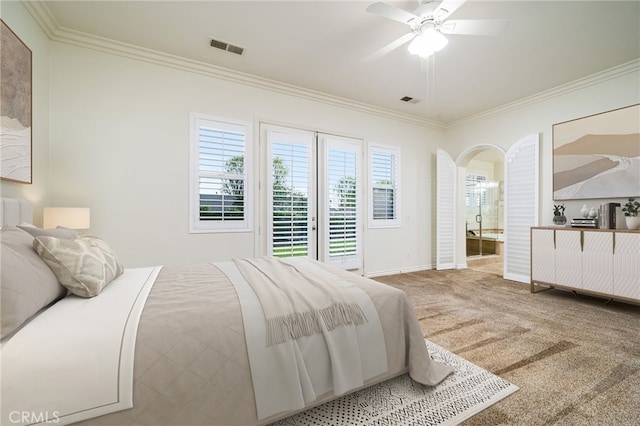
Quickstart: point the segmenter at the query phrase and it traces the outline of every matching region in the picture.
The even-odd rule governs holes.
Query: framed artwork
[[[640,197],[640,104],[630,106],[553,125],[553,188],[554,200]]]
[[[0,20],[0,39],[1,44],[0,55],[0,178],[6,180],[25,183],[32,183],[32,52],[4,22]]]

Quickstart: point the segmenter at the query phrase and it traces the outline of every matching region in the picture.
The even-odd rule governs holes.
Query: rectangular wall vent
[[[223,41],[218,40],[214,39],[211,39],[210,43],[211,47],[212,47],[232,53],[239,55],[242,55],[244,51],[244,48],[238,46],[232,45]]]
[[[228,45],[227,50],[228,52],[233,53],[240,55],[242,55],[244,51],[244,48],[232,45]]]
[[[420,100],[409,96],[405,96],[399,100],[409,103],[416,104],[420,102]]]
[[[212,39],[210,43],[211,46],[222,50],[226,50],[228,46],[228,44],[224,42],[218,40]]]

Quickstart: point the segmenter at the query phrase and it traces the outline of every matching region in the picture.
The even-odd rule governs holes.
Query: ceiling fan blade
[[[382,2],[378,2],[372,4],[367,7],[366,11],[409,25],[418,25],[420,22],[420,18],[412,13],[388,4]]]
[[[393,50],[412,40],[416,35],[414,32],[410,32],[393,41],[385,46],[377,50],[364,58],[364,61],[371,61],[379,58],[387,54]]]
[[[443,0],[441,4],[438,6],[434,12],[434,16],[436,16],[443,21],[447,17],[451,15],[461,6],[467,1],[465,0]]]
[[[495,36],[502,32],[507,26],[509,21],[506,19],[494,19],[490,20],[446,20],[439,28],[443,34],[460,35],[472,35]]]

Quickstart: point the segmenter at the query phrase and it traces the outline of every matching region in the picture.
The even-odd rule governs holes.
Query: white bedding
[[[41,314],[11,337],[2,350],[3,424],[24,424],[51,421],[61,424],[84,420],[83,426],[137,424],[182,426],[186,424],[240,426],[265,424],[297,412],[287,411],[259,421],[257,413],[240,303],[236,291],[226,275],[211,263],[185,267],[139,270],[128,270],[95,298],[62,300]],[[452,372],[451,368],[430,358],[413,308],[403,292],[345,271],[314,262],[340,278],[355,284],[367,293],[375,305],[384,333],[388,371],[365,382],[365,387],[408,371],[414,380],[432,386]],[[128,324],[143,306],[131,309],[123,304],[124,296],[142,301],[151,286],[137,329],[130,327],[131,342],[135,338],[135,373],[131,379],[132,348],[127,349],[122,340],[123,334],[110,327],[115,313],[119,316],[119,327]],[[319,404],[335,397],[334,392],[328,392],[304,407]],[[139,275],[138,288],[129,280],[132,272]],[[93,343],[81,345],[79,340],[96,339]],[[129,388],[133,381],[133,408]],[[98,320],[105,313],[108,320]],[[114,343],[117,349],[106,349]]]
[[[2,370],[2,413],[1,424],[23,425],[49,421],[58,424],[67,424],[132,407],[133,360],[138,322],[148,295],[162,267],[128,269],[108,286],[99,296],[88,299],[70,295],[40,314],[4,344],[0,351]]]
[[[361,387],[365,381],[388,371],[385,341],[379,317],[374,304],[366,293],[352,283],[304,260],[293,258],[281,260],[303,271],[305,276],[318,276],[349,293],[362,309],[367,319],[366,323],[357,326],[347,325],[328,331],[325,326],[322,333],[305,336],[268,346],[265,318],[259,298],[233,261],[213,263],[228,276],[236,290],[241,306],[258,419],[263,419],[285,411],[300,410],[323,394],[332,391],[336,396]],[[253,284],[268,286],[268,280]]]

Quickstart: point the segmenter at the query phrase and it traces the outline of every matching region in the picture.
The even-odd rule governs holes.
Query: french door
[[[361,177],[362,145],[361,140],[297,129],[263,124],[261,128],[261,136],[265,144],[264,168],[265,174],[264,179],[266,196],[267,254],[279,257],[306,256],[347,269],[358,269],[362,268],[361,221],[362,187]]]

